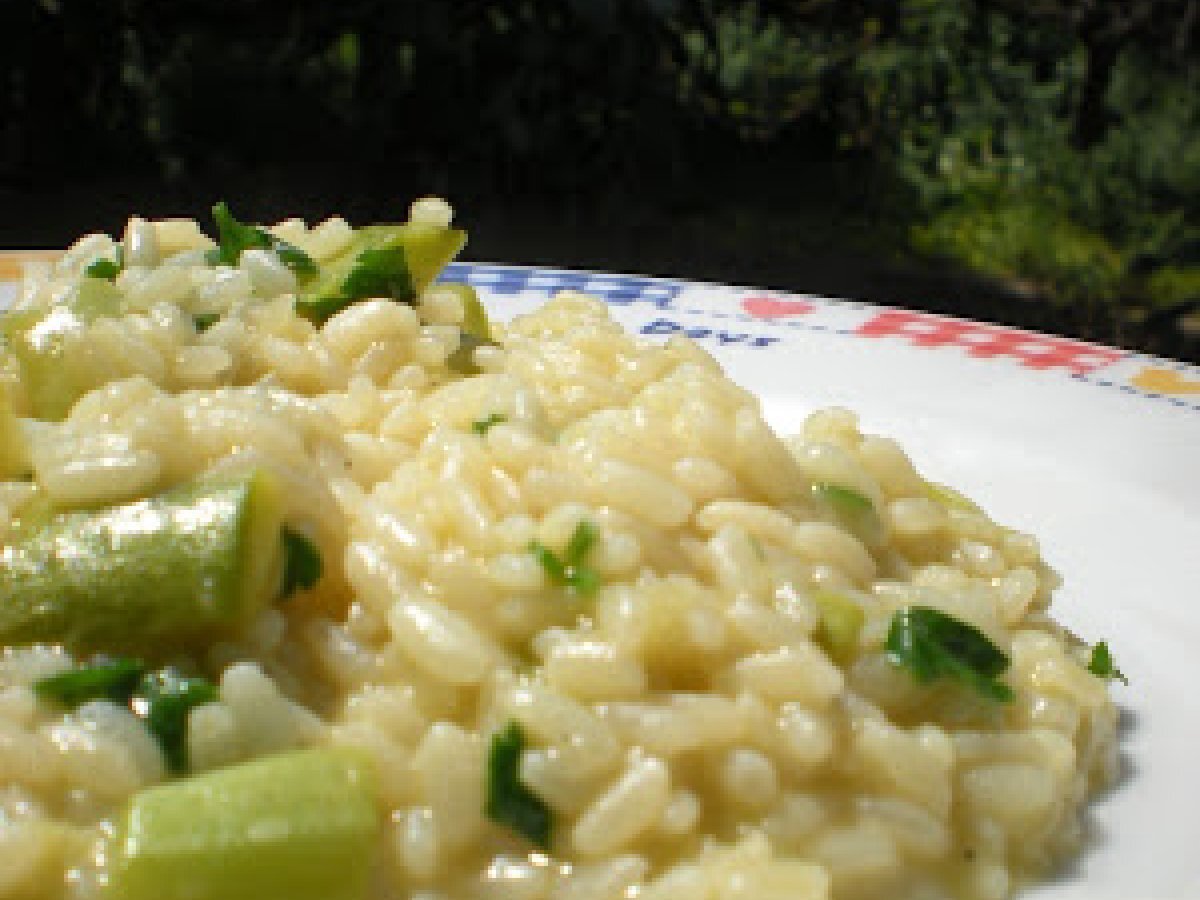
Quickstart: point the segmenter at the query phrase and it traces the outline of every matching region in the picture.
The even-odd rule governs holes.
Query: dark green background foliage
[[[343,211],[359,218],[394,217],[407,197],[446,191],[475,227],[471,256],[649,270],[870,296],[1073,332],[1195,357],[1196,343],[1176,327],[1200,306],[1200,0],[768,0],[719,4],[710,0],[532,0],[444,2],[208,0],[0,0],[0,240],[7,244],[62,243],[83,229],[118,227],[120,212],[197,214],[222,195],[254,218]]]

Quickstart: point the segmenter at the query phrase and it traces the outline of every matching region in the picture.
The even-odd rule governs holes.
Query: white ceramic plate
[[[1089,344],[1001,327],[824,298],[642,277],[475,264],[453,264],[445,277],[479,287],[490,310],[502,320],[534,307],[559,288],[581,289],[605,299],[623,325],[648,335],[688,334],[716,355],[734,379],[760,396],[773,426],[795,432],[809,410],[836,404],[859,411],[865,429],[896,437],[927,476],[962,488],[999,520],[1039,536],[1046,558],[1066,578],[1055,607],[1056,617],[1086,639],[1108,641],[1131,686],[1114,688],[1123,713],[1122,782],[1089,808],[1089,844],[1083,856],[1047,884],[1021,896],[1041,900],[1195,900],[1200,897],[1200,439],[1200,369]],[[0,307],[13,289],[0,283]]]

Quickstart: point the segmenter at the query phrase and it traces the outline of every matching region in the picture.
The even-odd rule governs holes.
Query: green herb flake
[[[287,598],[300,589],[308,590],[316,585],[322,575],[323,565],[318,547],[304,535],[285,526],[282,530],[282,538],[284,549],[284,569],[281,591],[281,598]]]
[[[91,700],[104,699],[122,705],[127,704],[145,672],[145,667],[140,661],[124,658],[100,659],[72,670],[39,679],[33,685],[33,690],[39,698],[69,709],[73,709]]]
[[[39,679],[32,686],[38,697],[71,710],[92,700],[107,700],[132,709],[158,741],[171,772],[184,772],[187,766],[185,739],[188,713],[196,706],[217,700],[217,688],[202,677],[185,676],[175,668],[169,667],[148,673],[142,661],[127,658],[99,659],[69,671]]]
[[[1010,702],[1014,696],[1012,688],[997,679],[1010,665],[1007,656],[978,629],[933,608],[914,606],[897,611],[892,619],[885,646],[889,662],[908,670],[918,683],[925,684],[941,678],[955,680],[973,689],[986,698],[999,702]]]
[[[567,571],[565,566],[556,554],[539,541],[533,540],[529,546],[529,551],[535,558],[552,582],[561,585],[567,584]]]
[[[219,321],[220,317],[220,313],[201,313],[193,315],[193,322],[197,333],[202,333],[206,331]]]
[[[1092,649],[1091,656],[1087,668],[1089,672],[1100,678],[1108,680],[1118,680],[1127,686],[1129,683],[1128,679],[1117,667],[1106,642],[1101,640]]]
[[[564,558],[568,568],[575,568],[581,566],[599,538],[599,532],[595,525],[586,520],[581,520],[573,532],[566,549]]]
[[[525,736],[519,724],[514,721],[492,737],[488,759],[485,812],[492,821],[511,828],[543,850],[549,851],[552,826],[552,811],[520,779],[519,773],[521,757],[525,747]]]
[[[218,689],[203,677],[185,675],[174,667],[167,667],[146,675],[138,685],[131,702],[132,710],[143,719],[147,727],[159,742],[169,769],[179,774],[187,769],[186,733],[188,716],[192,708],[218,700]]]
[[[817,483],[812,486],[812,492],[815,497],[842,512],[855,515],[862,515],[874,513],[874,505],[866,496],[854,490],[843,486],[830,483]]]
[[[273,235],[260,227],[244,224],[235,218],[226,203],[222,201],[214,206],[212,212],[218,231],[218,246],[208,253],[208,260],[211,264],[238,265],[243,251],[254,248],[269,249],[274,252],[281,262],[298,276],[309,277],[316,275],[319,270],[314,260],[296,246]]]
[[[818,505],[828,510],[847,528],[867,544],[877,544],[883,539],[883,526],[879,515],[870,499],[856,490],[835,484],[822,482],[814,484],[811,489],[813,498]]]
[[[594,594],[600,585],[600,576],[586,564],[586,558],[599,538],[599,529],[590,522],[582,519],[576,527],[561,558],[538,541],[531,542],[529,549],[553,583],[567,588],[578,595],[586,597]]]
[[[89,277],[111,281],[115,280],[124,267],[123,248],[121,244],[117,244],[113,259],[97,259],[85,268],[84,274]]]
[[[569,588],[576,594],[582,597],[590,597],[594,595],[601,585],[600,575],[593,569],[583,566],[571,567],[568,583]]]
[[[315,276],[319,270],[315,261],[305,252],[289,242],[269,234],[272,249],[283,264],[295,274],[303,278]]]
[[[471,428],[474,433],[481,436],[485,435],[489,429],[496,425],[507,421],[507,417],[499,413],[492,413],[484,418],[473,422]]]
[[[222,201],[213,206],[212,213],[218,232],[218,245],[209,255],[210,261],[229,266],[237,266],[244,250],[254,248],[265,248],[270,246],[269,236],[260,229],[243,223],[236,219],[225,202]]]

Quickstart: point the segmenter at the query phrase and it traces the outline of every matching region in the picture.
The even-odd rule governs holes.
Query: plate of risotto
[[[1005,327],[804,295],[649,277],[457,262],[466,239],[445,201],[424,197],[393,223],[250,223],[219,202],[208,221],[131,219],[121,235],[90,234],[0,284],[0,897],[13,900],[1063,900],[1200,897],[1197,660],[1200,584],[1200,373],[1181,364]]]

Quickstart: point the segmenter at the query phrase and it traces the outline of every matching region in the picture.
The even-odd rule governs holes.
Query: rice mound
[[[0,481],[0,544],[12,540],[23,509],[43,501],[65,509],[129,502],[211,470],[269,469],[283,485],[288,517],[311,533],[327,566],[319,586],[260,614],[243,633],[211,645],[194,663],[218,684],[220,699],[191,711],[186,746],[196,772],[303,746],[347,745],[366,752],[375,772],[382,836],[376,849],[372,900],[706,900],[858,900],[862,898],[1005,898],[1081,844],[1083,804],[1114,773],[1116,712],[1104,681],[1088,672],[1086,648],[1046,613],[1058,581],[1032,538],[995,523],[965,499],[930,485],[893,440],[862,433],[854,415],[838,408],[814,413],[794,439],[774,434],[753,396],[730,381],[710,356],[682,336],[652,344],[623,332],[599,301],[568,291],[508,325],[493,325],[496,343],[475,350],[476,375],[451,370],[465,312],[456,294],[433,285],[411,305],[380,299],[352,304],[318,328],[296,313],[288,271],[256,256],[233,268],[203,262],[210,241],[194,222],[132,220],[124,244],[137,250],[115,282],[127,312],[70,327],[62,355],[88,388],[61,422],[31,419],[19,363],[0,347],[0,385],[18,415],[34,477]],[[36,698],[30,684],[75,662],[60,646],[6,646],[0,659],[0,898],[101,898],[112,828],[135,791],[169,778],[157,747],[128,709],[99,700],[67,713]],[[920,683],[888,658],[884,645],[895,612],[929,606],[976,627],[1008,655],[1012,703],[991,703],[951,682]],[[544,853],[484,813],[488,740],[509,721],[528,736],[520,778],[554,812],[554,844]],[[49,309],[114,242],[98,234],[82,238],[55,264],[29,270],[14,309]],[[582,521],[596,529],[587,563],[599,582],[592,596],[553,580],[529,547],[565,548]],[[863,610],[853,647],[837,654],[820,640],[821,597],[834,592]],[[321,262],[339,252],[352,230],[335,218],[312,228],[291,220],[271,229]],[[878,530],[864,536],[814,501],[813,484],[837,484],[870,501]],[[421,200],[412,216],[449,221],[445,205]],[[199,331],[192,317],[214,312],[220,319]]]

